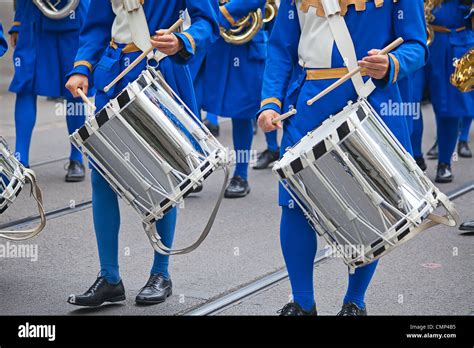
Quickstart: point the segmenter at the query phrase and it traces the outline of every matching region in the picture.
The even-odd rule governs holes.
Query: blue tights
[[[120,281],[119,265],[118,261],[119,245],[120,213],[118,199],[116,194],[98,171],[93,168],[91,172],[93,209],[93,218],[98,248],[101,271],[101,276],[105,277],[108,282],[115,284]],[[160,220],[156,224],[157,230],[161,237],[164,244],[168,247],[172,247],[177,216],[176,208],[168,213]],[[153,265],[150,274],[162,274],[164,277],[169,278],[168,266],[169,264],[169,257],[155,252]]]
[[[472,123],[473,118],[469,117],[464,117],[462,120],[461,126],[461,130],[459,140],[462,141],[467,142],[469,139],[470,128]]]
[[[206,116],[206,118],[212,125],[217,126],[219,125],[218,119],[218,115],[208,112]]]
[[[253,138],[253,126],[251,118],[240,119],[232,118],[232,128],[233,138],[236,160],[236,166],[234,176],[241,176],[244,180],[248,180],[248,168],[251,155],[251,149]]]
[[[414,156],[416,158],[423,157],[422,146],[422,140],[424,128],[423,119],[422,115],[420,113],[420,117],[413,120],[413,130],[411,135],[411,139]]]
[[[437,117],[437,135],[439,150],[439,162],[442,163],[451,165],[452,161],[452,157],[455,151],[455,150],[459,135],[460,123],[460,119],[456,117]]]
[[[278,151],[279,149],[279,147],[277,137],[277,131],[273,131],[271,132],[265,133],[266,140],[268,149],[273,152]]]
[[[16,156],[24,166],[29,167],[29,153],[33,130],[36,122],[37,108],[37,96],[33,94],[17,94],[15,108],[16,142]],[[69,134],[71,134],[83,125],[85,120],[84,111],[84,107],[80,106],[78,107],[67,107],[66,120]],[[82,163],[82,154],[75,147],[71,145],[70,154],[70,160],[75,160]],[[72,100],[68,100],[68,106],[75,101]],[[76,109],[82,111],[78,114],[75,113]]]
[[[313,265],[317,249],[317,240],[316,235],[300,208],[295,208],[283,207],[282,212],[280,236],[283,254],[288,271],[291,284],[294,302],[299,304],[305,310],[310,310],[315,303],[314,297],[313,274],[314,265]],[[365,294],[377,266],[377,261],[367,266],[356,269],[355,273],[349,275],[349,285],[343,303],[352,302],[361,308],[365,308]]]

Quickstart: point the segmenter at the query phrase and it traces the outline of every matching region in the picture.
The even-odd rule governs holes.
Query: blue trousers
[[[244,180],[248,180],[248,171],[249,163],[251,156],[251,148],[254,134],[253,133],[253,129],[252,118],[232,118],[232,128],[234,147],[236,155],[236,166],[234,176],[241,176]]]
[[[120,281],[119,264],[118,258],[119,252],[119,241],[120,215],[118,197],[107,182],[97,170],[92,169],[91,174],[92,188],[93,218],[98,248],[101,270],[100,274],[110,283],[115,284]],[[178,209],[174,208],[156,223],[156,228],[162,239],[164,245],[171,248],[173,241]],[[154,259],[150,274],[162,274],[165,278],[169,278],[168,266],[170,257],[154,252]],[[142,232],[144,242],[146,238],[144,231]]]
[[[33,94],[17,94],[15,108],[16,143],[16,155],[19,160],[24,166],[29,167],[30,163],[29,158],[29,153],[33,130],[36,122],[37,110],[37,96]],[[79,128],[83,126],[85,120],[83,103],[72,100],[67,100],[66,115],[66,121],[69,134],[71,134]],[[75,147],[71,145],[70,152],[70,160],[75,160],[82,163],[82,154]]]
[[[280,237],[283,254],[288,271],[291,284],[294,302],[299,304],[305,310],[310,310],[315,303],[314,296],[314,286],[313,281],[314,261],[317,250],[317,241],[316,234],[308,222],[303,212],[299,207],[293,208],[285,206],[282,211]],[[374,262],[364,267],[357,268],[354,274],[349,274],[348,288],[343,303],[352,302],[361,308],[365,308],[365,293],[375,272],[378,262]]]

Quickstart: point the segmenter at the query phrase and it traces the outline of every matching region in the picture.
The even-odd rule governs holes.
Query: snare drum
[[[196,248],[208,234],[220,205],[228,176],[228,159],[227,150],[213,137],[209,131],[172,90],[160,73],[150,67],[92,118],[86,121],[85,125],[71,136],[72,143],[91,159],[92,164],[105,178],[117,194],[132,206],[141,216],[147,234],[154,249],[162,254],[179,254],[188,252]],[[198,241],[188,248],[177,250],[171,250],[162,243],[154,223],[171,209],[178,204],[211,174],[219,168],[224,169],[225,177],[222,191],[208,224]]]
[[[331,117],[292,148],[288,150],[280,161],[275,164],[273,170],[296,201],[301,206],[313,228],[342,256],[346,264],[352,269],[371,263],[424,230],[437,224],[455,226],[458,221],[458,215],[453,205],[444,194],[439,191],[417,165],[409,153],[407,153],[368,102],[362,98],[356,103],[351,103],[340,113]],[[445,216],[434,215],[434,210],[441,205],[448,211]]]
[[[40,222],[38,226],[32,229],[13,231],[0,231],[0,237],[17,241],[29,239],[39,234],[44,228],[46,224],[45,214],[43,204],[41,191],[37,184],[35,173],[31,170],[26,168],[21,164],[10,150],[5,140],[0,136],[0,216],[9,207],[14,204],[14,202],[21,191],[27,183],[31,183],[31,195],[35,200],[38,206]]]

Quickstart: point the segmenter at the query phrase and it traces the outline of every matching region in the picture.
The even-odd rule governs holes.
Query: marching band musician
[[[380,109],[390,101],[401,102],[397,81],[425,65],[428,54],[422,3],[410,0],[365,0],[349,1],[327,0],[318,1],[308,0],[283,0],[269,44],[269,56],[265,69],[259,125],[266,132],[284,127],[281,149],[292,146],[331,115],[340,112],[349,100],[355,101],[359,95],[370,94],[368,99],[407,151],[411,151],[409,132],[406,118],[382,114]],[[317,248],[317,238],[303,212],[281,186],[279,202],[282,207],[280,236],[282,249],[292,286],[293,301],[282,308],[281,315],[317,315],[313,286],[313,264]],[[366,266],[358,268],[349,277],[348,289],[339,315],[366,315],[365,294],[377,266],[377,261]],[[294,66],[305,70],[306,79],[299,86],[296,108],[298,113],[281,124],[273,125],[272,120],[281,114],[282,101],[288,91],[288,85]],[[347,73],[346,62],[363,67],[363,85],[349,80],[310,107],[306,102]],[[402,37],[406,41],[389,55],[377,55],[378,51],[398,37]],[[372,78],[376,88],[372,94],[367,93],[368,77]],[[334,11],[326,13],[322,3]],[[337,23],[338,30],[333,30],[332,23]],[[348,59],[351,55],[355,56],[352,62]]]
[[[204,79],[204,85],[208,88],[203,97],[203,109],[214,114],[232,118],[232,133],[237,162],[234,174],[225,192],[225,198],[239,198],[247,196],[250,192],[250,187],[248,181],[248,169],[252,142],[254,134],[253,121],[259,108],[259,97],[261,90],[264,66],[267,53],[266,49],[268,38],[266,31],[261,29],[250,42],[241,45],[229,44],[222,37],[208,49],[202,74],[198,78]],[[238,20],[259,9],[264,10],[265,0],[233,0],[229,1],[223,0],[220,7],[219,18],[219,25],[226,29],[231,28]]]
[[[146,62],[142,61],[111,89],[106,93],[103,88],[142,53],[137,46],[141,38],[135,38],[134,34],[146,28],[146,43],[150,42],[153,47],[168,56],[159,62],[159,69],[168,83],[197,115],[197,109],[191,76],[187,64],[188,60],[213,42],[219,34],[219,28],[217,22],[217,3],[207,0],[172,0],[168,1],[132,0],[94,0],[91,4],[80,39],[80,48],[77,55],[74,70],[69,74],[68,89],[76,96],[78,87],[86,92],[92,83],[97,90],[96,105],[99,110],[112,98],[118,95],[127,84],[134,81],[146,66]],[[116,302],[125,300],[125,290],[119,273],[118,256],[118,240],[120,224],[120,215],[117,196],[103,177],[96,169],[92,169],[93,209],[94,223],[98,246],[101,270],[97,280],[87,292],[77,296],[71,295],[67,302],[75,305],[86,306],[97,306],[107,302]],[[172,285],[168,269],[169,257],[155,253],[149,280],[136,297],[136,303],[153,304],[164,302],[172,293]],[[158,221],[156,226],[163,242],[168,247],[172,246],[177,214],[176,207]],[[192,23],[189,29],[181,33],[167,34],[162,30],[171,27],[182,15],[187,7]],[[142,23],[131,23],[126,8],[136,9],[144,14]]]
[[[8,44],[4,36],[2,24],[0,22],[0,57],[3,56],[8,49]]]
[[[450,84],[450,77],[454,70],[453,61],[460,58],[473,46],[474,42],[472,11],[473,0],[450,0],[443,2],[433,10],[434,19],[433,28],[436,34],[434,41],[430,49],[430,58],[426,67],[427,81],[429,81],[430,97],[435,112],[437,125],[438,157],[438,166],[436,178],[436,183],[448,183],[453,181],[453,175],[451,165],[461,129],[464,129],[464,140],[467,140],[465,129],[469,129],[470,123],[474,115],[474,92],[463,93]]]
[[[62,19],[51,18],[44,15],[31,0],[17,0],[14,24],[9,32],[11,36],[11,43],[14,48],[14,62],[15,74],[9,90],[17,94],[15,108],[16,140],[16,154],[20,162],[26,167],[30,166],[29,153],[33,129],[36,121],[37,107],[37,96],[43,96],[55,98],[63,97],[67,100],[66,115],[67,127],[70,134],[83,125],[85,120],[83,102],[79,99],[75,99],[64,86],[66,74],[72,69],[79,42],[79,33],[85,17],[90,0],[81,0],[76,8],[66,17]],[[76,148],[71,145],[70,155],[66,178],[66,182],[76,182],[83,181],[85,177],[82,154]],[[59,0],[55,6],[60,9],[67,4],[67,0]]]

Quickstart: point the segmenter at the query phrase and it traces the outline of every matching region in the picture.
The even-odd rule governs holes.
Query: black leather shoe
[[[283,308],[276,312],[281,316],[317,316],[317,312],[315,304],[313,307],[310,311],[306,311],[301,308],[301,306],[296,303],[287,303]]]
[[[423,157],[416,157],[415,160],[417,164],[422,171],[426,171],[427,170],[427,166],[425,161]]]
[[[453,181],[453,175],[451,169],[451,168],[448,164],[440,163],[438,164],[437,175],[435,181],[437,183],[449,183]]]
[[[225,198],[241,198],[247,196],[250,192],[250,187],[248,181],[244,180],[241,176],[236,176],[231,179],[231,180],[225,192]]]
[[[460,230],[465,231],[474,232],[474,220],[472,221],[468,221],[461,224],[459,228]]]
[[[146,284],[140,291],[136,297],[136,304],[158,304],[163,302],[172,295],[172,284],[171,279],[166,279],[160,274],[152,274]]]
[[[473,156],[468,144],[468,142],[463,141],[459,141],[458,146],[458,154],[460,157],[467,158],[472,158]]]
[[[78,161],[72,160],[74,161],[70,161],[67,169],[67,173],[65,178],[66,182],[81,182],[85,180],[85,168],[83,164]]]
[[[200,184],[195,188],[193,189],[192,193],[198,193],[202,191],[203,190],[203,186],[204,185]]]
[[[344,304],[341,310],[337,315],[338,316],[367,316],[367,313],[366,308],[362,309],[352,302],[347,302],[349,303]]]
[[[439,154],[438,149],[438,142],[436,141],[435,143],[430,149],[427,153],[427,158],[430,159],[437,159]]]
[[[279,150],[275,151],[271,151],[267,149],[258,156],[257,161],[253,169],[260,170],[267,169],[270,165],[276,161],[278,161],[280,156],[280,152]]]
[[[209,130],[214,137],[219,137],[220,133],[220,129],[219,125],[215,125],[211,123],[207,120],[206,121],[205,119],[204,124]]]
[[[106,279],[102,277],[98,277],[94,283],[84,294],[80,295],[70,295],[67,301],[70,304],[78,306],[91,307],[96,307],[100,306],[106,302],[118,302],[126,300],[124,287],[122,281],[115,285],[108,283]]]

